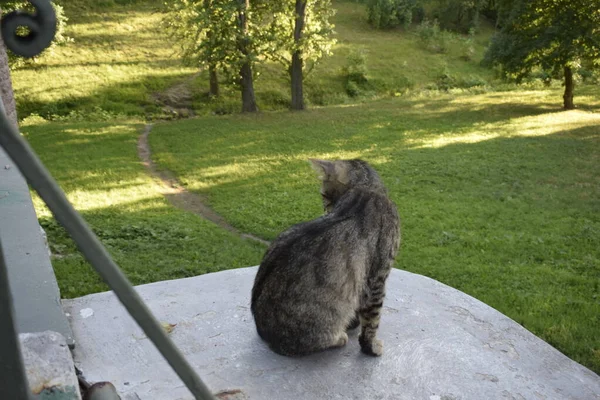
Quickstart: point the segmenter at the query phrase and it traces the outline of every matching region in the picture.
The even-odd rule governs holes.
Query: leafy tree
[[[499,24],[501,28],[494,36],[484,59],[484,64],[501,66],[504,74],[519,81],[530,74],[534,68],[538,67],[554,76],[563,75],[565,88],[563,99],[564,109],[574,109],[573,94],[574,89],[573,70],[579,66],[581,62],[587,60],[596,68],[600,68],[600,9],[596,0],[499,0]]]
[[[490,0],[421,0],[428,5],[431,10],[428,17],[438,20],[441,28],[454,31],[466,33],[470,30],[478,27],[479,23],[480,11]]]
[[[259,29],[254,22],[249,0],[176,0],[165,3],[169,10],[163,22],[170,34],[179,43],[179,52],[186,64],[201,67],[208,67],[210,79],[210,96],[219,96],[218,71],[221,70],[229,76],[237,76],[233,80],[240,88],[242,100],[242,112],[256,112],[257,108],[254,92],[253,75],[253,64],[258,56],[261,35],[257,33]]]
[[[237,18],[238,26],[236,38],[237,47],[239,51],[240,67],[240,82],[242,97],[242,112],[254,112],[258,111],[254,92],[252,67],[253,61],[258,55],[256,49],[253,45],[252,37],[249,25],[250,9],[250,0],[238,0]]]
[[[367,0],[367,18],[369,23],[374,27],[380,29],[388,29],[400,25],[409,26],[413,19],[413,13],[419,5],[417,0]]]
[[[209,93],[212,98],[219,95],[218,69],[225,70],[235,64],[231,56],[236,52],[235,44],[236,20],[236,6],[232,1],[210,0],[177,0],[173,2],[165,3],[171,8],[162,23],[179,45],[179,53],[186,65],[201,67],[207,67],[209,71]]]
[[[313,69],[316,64],[326,55],[330,53],[331,48],[335,41],[332,37],[333,31],[333,25],[329,20],[335,13],[330,0],[289,0],[285,1],[271,0],[270,5],[273,17],[269,22],[269,29],[265,30],[268,38],[264,41],[270,43],[265,52],[268,57],[281,63],[289,74],[291,82],[291,109],[300,110],[305,108],[303,93],[303,82],[305,74]]]
[[[17,116],[14,95],[10,73],[9,64],[9,60],[4,43],[0,36],[0,101],[2,101],[5,112],[9,120],[16,126],[17,124]]]

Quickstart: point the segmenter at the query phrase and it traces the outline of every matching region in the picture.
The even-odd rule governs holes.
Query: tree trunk
[[[306,0],[296,0],[295,5],[295,17],[294,40],[296,48],[292,55],[292,61],[290,70],[291,80],[291,108],[294,110],[301,110],[305,109],[303,94],[303,62],[302,51],[298,47],[303,35],[303,31],[305,23]]]
[[[249,49],[247,11],[249,8],[249,0],[239,0],[240,4],[240,9],[238,15],[239,28],[240,30],[238,40],[238,48],[245,60],[240,69],[240,81],[242,100],[242,112],[254,112],[258,111],[256,103],[253,82],[252,67],[251,62],[249,59]]]
[[[564,102],[564,110],[571,110],[575,108],[573,101],[573,96],[574,86],[572,70],[569,66],[564,67],[565,87],[565,91],[563,96]]]
[[[8,57],[4,43],[0,35],[0,93],[5,112],[9,120],[16,126],[18,123],[15,102],[8,61]]]
[[[211,64],[210,66],[209,64],[209,82],[210,80],[209,96],[212,98],[217,97],[220,95],[218,78],[216,66]]]

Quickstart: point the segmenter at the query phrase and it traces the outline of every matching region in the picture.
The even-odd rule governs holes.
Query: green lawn
[[[591,96],[595,88],[588,88],[588,96],[579,96],[580,110],[565,112],[558,110],[554,101],[561,95],[555,90],[388,100],[354,106],[321,108],[302,113],[286,112],[202,118],[155,126],[150,140],[156,162],[176,173],[187,188],[206,195],[212,206],[237,228],[270,239],[292,224],[319,216],[321,212],[318,182],[305,159],[362,157],[372,163],[385,180],[403,218],[403,245],[396,267],[432,277],[463,291],[500,310],[576,360],[600,372],[600,182],[600,96]]]
[[[136,284],[187,277],[220,270],[258,264],[265,248],[250,241],[243,240],[199,217],[173,208],[164,198],[157,183],[148,176],[137,155],[136,146],[137,138],[143,125],[135,122],[113,122],[91,123],[54,123],[24,125],[22,131],[65,191],[69,199],[82,214],[132,282]],[[48,234],[54,266],[62,297],[70,298],[109,289],[76,249],[64,230],[52,217],[39,198],[34,197],[39,219]]]
[[[56,47],[52,53],[42,56],[37,63],[17,70],[12,73],[20,119],[33,113],[49,119],[71,115],[71,119],[87,120],[92,119],[106,119],[121,114],[132,116],[160,115],[160,108],[153,99],[153,94],[194,73],[193,68],[184,68],[174,55],[175,49],[160,27],[161,14],[155,11],[161,2],[156,0],[142,1],[129,1],[124,5],[111,5],[109,0],[95,4],[92,0],[64,2],[66,15],[69,19],[66,34],[74,40],[62,46]],[[88,2],[93,6],[85,7]]]
[[[489,32],[486,27],[477,35],[474,60],[462,60],[458,41],[446,55],[426,52],[413,32],[372,30],[366,23],[363,5],[335,0],[338,45],[307,80],[306,94],[313,109],[302,113],[282,111],[290,95],[280,67],[272,64],[260,65],[256,89],[261,110],[280,109],[256,115],[210,116],[156,126],[150,138],[156,162],[175,173],[188,189],[205,194],[213,207],[238,229],[270,240],[290,225],[321,214],[317,180],[305,160],[310,157],[335,158],[364,157],[383,175],[403,218],[403,244],[397,267],[432,277],[468,293],[502,311],[573,358],[600,373],[600,99],[598,87],[577,86],[575,101],[580,109],[562,113],[560,89],[494,92],[493,72],[478,66]],[[265,247],[239,238],[191,214],[176,210],[165,201],[158,184],[148,177],[136,154],[136,141],[145,120],[164,116],[153,95],[196,74],[195,68],[184,68],[174,56],[174,46],[160,27],[159,0],[80,0],[64,4],[70,22],[67,33],[74,41],[40,58],[38,63],[12,72],[23,132],[135,285],[259,263]],[[73,297],[108,289],[86,263],[37,197],[35,201],[41,223],[48,232],[55,268],[63,297]],[[351,99],[345,92],[341,71],[351,50],[366,49],[370,93]],[[225,90],[225,99],[214,103],[205,103],[206,77],[202,72],[193,82],[195,111],[208,114],[212,110],[237,111],[240,107],[237,93]],[[481,81],[492,85],[462,92],[460,88],[447,94],[432,90],[446,73],[459,88]]]

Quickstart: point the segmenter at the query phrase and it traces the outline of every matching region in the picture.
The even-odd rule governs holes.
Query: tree
[[[563,75],[565,88],[563,99],[564,109],[574,109],[573,96],[574,90],[573,71],[583,60],[589,60],[596,68],[600,67],[600,9],[596,0],[499,0],[499,30],[494,36],[484,58],[484,63],[493,66],[501,66],[504,74],[515,79],[519,82],[537,67],[555,76]]]
[[[301,110],[305,108],[303,92],[303,82],[305,77],[318,63],[325,55],[329,54],[333,45],[336,41],[332,37],[334,25],[329,21],[335,13],[330,0],[292,0],[282,1],[272,0],[267,2],[272,18],[264,22],[268,27],[265,31],[265,43],[269,44],[264,50],[266,56],[282,64],[288,73],[291,81],[291,108],[295,110]]]
[[[257,56],[256,41],[254,37],[257,28],[252,24],[250,16],[250,5],[249,0],[177,0],[167,3],[169,11],[163,21],[164,26],[179,45],[179,53],[186,64],[201,67],[207,67],[209,71],[209,94],[214,97],[219,95],[218,71],[222,71],[234,81],[240,88],[242,100],[242,111],[257,111],[253,85],[253,63]]]
[[[238,0],[239,4],[238,11],[238,28],[236,41],[239,52],[241,55],[240,59],[241,63],[239,75],[240,79],[239,83],[241,87],[242,99],[242,112],[256,112],[258,109],[255,98],[253,79],[253,70],[252,65],[254,57],[252,46],[252,39],[249,28],[249,20],[250,4],[249,0]]]
[[[18,124],[16,108],[10,72],[8,55],[3,41],[0,35],[0,93],[5,112],[9,120],[16,126]]]
[[[179,53],[186,65],[200,67],[207,67],[209,71],[209,96],[218,97],[220,92],[218,77],[218,70],[227,68],[231,62],[227,57],[236,51],[234,42],[236,29],[235,6],[231,1],[209,0],[178,0],[168,3],[170,10],[162,22],[167,30],[179,45]]]

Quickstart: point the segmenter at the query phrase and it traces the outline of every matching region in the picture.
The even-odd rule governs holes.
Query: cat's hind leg
[[[360,321],[359,312],[357,311],[355,315],[346,328],[346,331],[354,330],[360,326]]]
[[[291,338],[288,338],[281,340],[275,345],[275,343],[271,343],[271,348],[277,353],[288,356],[300,356],[335,348],[339,348],[345,346],[348,341],[348,335],[343,331],[335,334],[331,332],[323,333],[318,335],[314,335]]]

